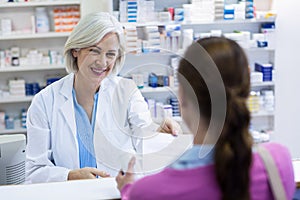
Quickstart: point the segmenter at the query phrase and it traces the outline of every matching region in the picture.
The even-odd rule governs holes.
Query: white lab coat
[[[76,126],[72,93],[74,74],[70,74],[42,90],[34,97],[31,105],[28,110],[27,117],[27,139],[26,183],[61,181],[67,180],[69,171],[80,167],[79,162],[79,158],[78,143],[76,133]],[[104,170],[114,176],[120,168],[120,161],[122,155],[126,152],[136,151],[139,140],[134,137],[134,130],[140,130],[139,127],[151,127],[151,130],[155,130],[157,126],[153,125],[150,113],[142,95],[132,80],[116,77],[108,77],[102,81],[99,92],[94,135],[94,142],[97,164],[97,168]]]

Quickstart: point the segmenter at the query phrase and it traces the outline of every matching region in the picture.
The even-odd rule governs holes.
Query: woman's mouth
[[[107,67],[105,68],[91,68],[92,71],[98,76],[102,75],[104,73],[110,69]]]

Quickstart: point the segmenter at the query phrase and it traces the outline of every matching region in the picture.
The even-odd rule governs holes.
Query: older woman
[[[124,152],[138,151],[139,139],[134,135],[144,129],[151,132],[157,130],[164,132],[175,133],[178,126],[173,122],[169,120],[160,127],[153,124],[147,105],[133,81],[116,76],[123,66],[125,55],[125,44],[122,25],[111,14],[98,12],[90,14],[81,19],[69,37],[65,45],[64,53],[66,62],[66,68],[69,74],[60,80],[48,86],[35,96],[28,111],[27,120],[27,131],[28,141],[27,148],[26,179],[27,183],[58,181],[104,177],[116,174],[120,166],[119,156]]]

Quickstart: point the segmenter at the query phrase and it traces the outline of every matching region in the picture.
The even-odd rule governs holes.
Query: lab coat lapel
[[[74,146],[76,147],[76,154],[72,154],[76,156],[78,155],[78,145],[76,135],[76,126],[74,108],[72,93],[73,83],[74,78],[74,74],[70,74],[68,79],[66,79],[61,88],[60,93],[61,94],[64,96],[64,101],[61,102],[62,106],[60,108],[62,114],[65,121],[69,123],[66,123],[69,125],[70,131],[70,132],[72,135]],[[78,160],[78,164],[79,162],[78,157],[76,157],[75,160]]]
[[[102,81],[99,91],[98,100],[97,104],[96,117],[96,125],[99,118],[99,120],[103,119],[104,115],[103,109],[104,111],[105,109],[101,106],[109,106],[109,96],[107,92],[108,88],[112,83],[108,83],[111,82],[110,79],[106,78]],[[95,128],[94,133],[101,129],[100,128],[99,126],[95,126]]]

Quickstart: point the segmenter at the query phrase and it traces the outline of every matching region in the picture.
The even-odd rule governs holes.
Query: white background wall
[[[91,12],[100,11],[112,13],[113,9],[113,1],[111,0],[81,0],[81,16],[83,16]]]
[[[300,11],[299,13],[300,4],[299,0],[280,0],[276,2],[276,8],[278,15],[276,23],[276,32],[277,38],[275,60],[276,69],[275,92],[276,109],[275,114],[275,132],[273,138],[276,141],[286,145],[291,152],[293,158],[300,158],[300,25]]]

